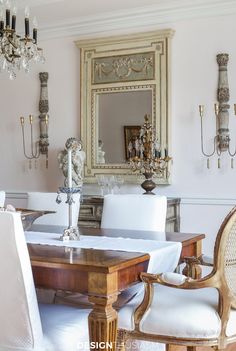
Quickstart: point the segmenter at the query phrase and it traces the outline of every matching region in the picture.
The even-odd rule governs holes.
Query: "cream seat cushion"
[[[153,334],[186,338],[213,338],[218,337],[221,329],[221,323],[220,318],[217,312],[218,298],[218,291],[213,288],[208,288],[193,290],[187,290],[171,288],[155,284],[154,289],[154,297],[151,307],[142,320],[140,326],[141,331],[148,333]],[[133,313],[138,304],[142,301],[143,294],[140,294],[120,310],[119,315],[119,327],[129,330],[134,330]],[[231,310],[230,319],[227,326],[227,336],[236,334],[236,310]]]

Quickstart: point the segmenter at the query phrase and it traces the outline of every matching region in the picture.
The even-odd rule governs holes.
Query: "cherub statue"
[[[83,183],[83,169],[85,158],[85,153],[82,149],[82,142],[79,140],[75,138],[68,138],[65,144],[65,149],[59,152],[57,157],[59,164],[59,168],[62,169],[63,174],[65,177],[64,185],[67,187],[68,185],[68,158],[67,151],[68,149],[72,149],[72,186],[75,187],[81,187]]]

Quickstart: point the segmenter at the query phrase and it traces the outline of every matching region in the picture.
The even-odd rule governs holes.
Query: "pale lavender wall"
[[[58,186],[62,184],[63,179],[57,165],[56,155],[60,149],[62,149],[67,138],[71,136],[79,136],[79,130],[80,103],[79,94],[79,64],[79,51],[76,47],[72,39],[64,39],[60,40],[46,41],[42,43],[47,60],[44,65],[35,65],[28,76],[20,72],[15,81],[10,81],[6,75],[0,74],[0,81],[1,91],[0,96],[1,116],[0,120],[1,140],[0,146],[1,166],[0,187],[9,191],[44,190],[56,190]],[[49,131],[49,140],[50,144],[49,153],[49,169],[45,170],[43,160],[38,167],[40,169],[29,171],[28,164],[23,157],[21,133],[19,121],[19,115],[27,116],[32,113],[37,117],[39,113],[38,108],[40,88],[40,82],[37,74],[42,71],[49,72],[48,90],[49,94],[49,114],[50,118]],[[38,126],[35,122],[36,130]]]
[[[200,152],[200,124],[198,112],[198,104],[202,103],[206,105],[206,112],[207,136],[213,139],[215,122],[213,113],[217,84],[217,72],[218,68],[215,57],[217,53],[226,52],[230,54],[229,69],[229,80],[231,96],[230,102],[231,106],[236,100],[236,46],[233,35],[236,30],[236,15],[179,22],[164,26],[177,30],[173,39],[172,60],[172,154],[173,158],[172,177],[172,185],[157,188],[157,193],[186,198],[192,198],[193,204],[183,203],[182,210],[182,230],[207,232],[209,240],[205,245],[206,250],[210,251],[215,234],[216,228],[224,215],[236,200],[236,189],[235,185],[236,171],[229,168],[230,164],[218,171],[215,159],[211,169],[207,170]],[[46,190],[54,191],[62,182],[62,176],[57,167],[56,154],[64,145],[65,140],[70,136],[78,136],[80,132],[79,123],[79,51],[75,46],[71,38],[59,40],[48,41],[42,42],[48,62],[42,67],[36,66],[28,78],[19,73],[16,81],[11,82],[0,74],[1,92],[0,96],[1,116],[0,120],[1,136],[0,150],[1,158],[1,188],[9,191]],[[19,115],[33,113],[38,114],[39,82],[37,75],[39,71],[48,71],[50,76],[49,81],[50,119],[50,167],[48,171],[42,169],[30,171],[26,170],[22,154],[20,129],[18,121]],[[236,120],[232,111],[230,123],[232,129],[231,138],[235,141]],[[85,192],[95,193],[99,191],[93,186],[85,186]],[[217,201],[207,205],[207,198],[222,200],[223,205],[217,205]],[[123,191],[140,191],[139,187],[130,187],[123,187]],[[211,145],[206,142],[206,146],[210,149]],[[216,222],[213,217],[218,217]]]

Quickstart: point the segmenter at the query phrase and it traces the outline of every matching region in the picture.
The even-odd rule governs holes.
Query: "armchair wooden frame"
[[[236,341],[236,333],[230,337],[226,335],[226,329],[231,309],[236,309],[236,277],[235,273],[236,267],[236,207],[234,207],[224,220],[220,228],[215,242],[213,268],[210,274],[200,279],[196,279],[186,278],[182,284],[176,285],[166,282],[163,275],[157,275],[145,273],[141,273],[141,279],[145,284],[145,292],[143,300],[134,313],[134,320],[135,328],[131,332],[123,329],[118,330],[118,350],[123,350],[127,339],[138,339],[163,343],[169,345],[173,344],[186,346],[188,351],[195,351],[197,347],[204,346],[208,346],[218,351],[222,351],[226,350],[227,345]],[[221,331],[218,338],[212,338],[208,339],[204,338],[200,339],[182,338],[170,336],[158,335],[144,333],[140,329],[140,323],[143,317],[151,305],[153,297],[154,289],[153,284],[156,283],[167,286],[171,288],[188,289],[217,288],[219,294],[218,313],[221,320]]]

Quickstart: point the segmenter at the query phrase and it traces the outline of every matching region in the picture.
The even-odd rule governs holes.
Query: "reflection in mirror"
[[[97,157],[97,163],[104,164],[105,162],[105,151],[103,151],[103,143],[101,139],[99,139],[98,142]]]
[[[124,126],[141,126],[143,123],[145,113],[152,115],[152,90],[143,90],[140,91],[105,93],[98,94],[98,99],[96,100],[98,104],[98,128],[97,151],[97,163],[104,163],[109,164],[113,163],[118,164],[127,162],[127,152],[125,144]]]

